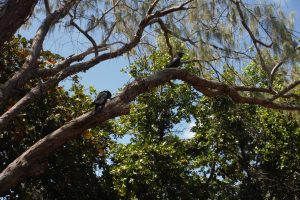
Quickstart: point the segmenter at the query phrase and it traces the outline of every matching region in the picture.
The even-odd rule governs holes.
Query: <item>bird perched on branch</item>
[[[111,94],[109,91],[105,90],[106,91],[101,91],[97,96],[96,98],[92,104],[93,105],[95,105],[95,111],[100,105],[101,107],[104,106],[108,99],[110,99],[112,95]]]
[[[183,57],[184,53],[182,52],[177,52],[176,56],[172,59],[172,61],[167,64],[166,67],[167,68],[176,68],[180,66],[181,62],[181,58]]]

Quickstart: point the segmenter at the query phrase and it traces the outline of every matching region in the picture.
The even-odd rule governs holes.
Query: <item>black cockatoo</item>
[[[176,68],[180,66],[181,58],[183,57],[184,53],[182,52],[177,52],[176,56],[172,59],[172,61],[167,64],[166,67],[167,68]]]
[[[105,90],[106,91],[101,91],[97,96],[93,103],[91,104],[94,105],[95,105],[95,110],[100,106],[104,106],[107,101],[107,100],[111,98],[111,94],[110,92]]]

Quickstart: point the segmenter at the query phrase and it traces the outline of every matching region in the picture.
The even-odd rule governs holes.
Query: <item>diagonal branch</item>
[[[256,38],[251,30],[249,26],[248,26],[246,21],[242,10],[240,6],[241,2],[239,1],[233,1],[231,0],[236,6],[241,19],[241,22],[244,27],[247,31],[254,43],[257,43],[268,48],[271,48],[273,44],[274,43],[267,44]]]
[[[45,155],[49,155],[68,141],[72,138],[76,137],[83,133],[83,131],[89,128],[94,127],[100,123],[112,118],[126,114],[128,114],[129,109],[128,105],[120,101],[120,98],[115,98],[103,109],[97,112],[89,112],[71,121],[47,136],[40,140],[31,147],[26,151],[18,158],[7,167],[0,175],[0,195],[6,191],[14,186],[22,180],[28,176],[39,174],[35,171],[36,167],[38,169],[42,167]]]
[[[269,85],[271,88],[273,84],[273,80],[276,73],[279,68],[284,62],[284,60],[282,60],[276,64],[272,69],[270,75],[269,81]]]
[[[182,11],[191,9],[193,7],[185,7],[185,6],[193,1],[194,0],[191,0],[187,1],[178,6],[176,6],[169,8],[158,11],[151,15],[153,16],[157,17],[155,18],[161,17],[174,12],[178,11]]]
[[[85,57],[95,52],[95,48],[94,47],[90,47],[92,48],[89,48],[83,52],[76,55],[69,56],[66,60],[55,65],[50,69],[37,69],[36,71],[36,75],[39,77],[48,77],[53,76],[68,66],[74,62],[78,62],[82,61]],[[99,52],[108,50],[109,47],[117,43],[106,44],[112,33],[114,28],[116,25],[116,23],[114,23],[100,45],[97,45],[97,51]]]
[[[168,33],[169,35],[170,31],[164,23],[159,17],[157,20],[157,22],[160,26],[163,31],[167,46],[168,47],[170,56],[173,57],[173,49],[169,39]]]
[[[137,45],[140,41],[145,28],[150,25],[157,22],[157,18],[158,19],[173,12],[185,10],[190,9],[186,7],[183,7],[192,1],[193,0],[191,0],[181,4],[181,5],[158,11],[157,10],[154,14],[148,15],[146,15],[144,19],[139,23],[138,28],[132,40],[113,52],[105,53],[94,58],[88,61],[73,65],[67,68],[63,71],[60,73],[65,74],[69,74],[69,75],[82,71],[87,70],[97,64],[105,60],[114,58],[119,56],[129,51]]]
[[[293,89],[297,86],[300,85],[300,80],[296,81],[292,83],[285,88],[281,91],[279,92],[270,99],[271,101],[275,101],[274,100],[279,98],[280,97],[281,97],[288,92]]]
[[[71,19],[70,24],[71,25],[73,26],[87,38],[92,44],[95,50],[95,56],[98,56],[98,48],[96,43],[94,39],[92,39],[94,38],[90,36],[87,31],[85,31],[81,28],[80,27],[80,26],[76,24],[73,20],[74,19]]]
[[[97,20],[99,22],[94,24],[96,25],[92,26],[86,30],[86,32],[90,32],[92,30],[97,26],[100,21],[102,21],[107,14],[118,6],[121,0],[118,0],[118,1],[114,3],[114,5],[103,13],[101,17]]]
[[[251,30],[247,24],[246,20],[245,19],[244,15],[240,6],[240,1],[238,1],[230,0],[236,5],[241,21],[241,22],[243,26],[246,30],[251,38],[255,48],[258,54],[263,70],[269,74],[270,73],[266,66],[266,65],[261,52],[257,44],[260,44],[268,48],[270,48],[272,45],[272,43],[268,45],[264,43],[256,38]]]
[[[51,14],[51,9],[49,3],[49,1],[48,0],[44,0],[44,2],[46,13],[47,15],[51,15],[52,13]]]
[[[92,47],[90,48],[89,48],[85,51],[81,53],[74,55],[70,56],[66,59],[59,63],[58,63],[51,68],[49,69],[37,69],[36,71],[36,75],[39,77],[48,77],[53,76],[68,66],[74,62],[78,62],[82,61],[85,57],[93,53],[95,49]],[[104,45],[99,45],[97,46],[98,52],[104,51],[108,49],[109,47],[110,46],[114,44],[114,43],[110,44]]]
[[[109,39],[113,32],[113,31],[117,24],[117,22],[116,22],[114,23],[113,23],[110,29],[111,30],[108,30],[107,34],[103,40],[102,43],[102,45],[105,45]]]
[[[105,121],[122,115],[128,114],[130,109],[129,106],[132,101],[141,94],[147,92],[160,85],[166,84],[171,80],[179,79],[186,82],[194,87],[198,91],[208,96],[214,97],[218,95],[228,95],[235,103],[245,103],[259,105],[269,108],[291,110],[300,110],[300,105],[277,104],[268,100],[257,98],[244,97],[240,95],[235,87],[214,81],[206,80],[189,73],[188,71],[174,68],[172,69],[166,69],[144,78],[139,78],[126,86],[121,93],[106,104],[105,107],[100,110],[87,112],[87,113],[67,123],[66,124],[37,142],[14,161],[0,174],[0,194],[4,192],[19,182],[24,178],[35,173],[27,173],[34,165],[38,165],[45,156],[45,155],[49,155],[72,138],[80,135],[87,129],[92,128]]]
[[[155,0],[151,5],[148,10],[147,12],[147,16],[148,15],[152,14],[153,11],[157,4],[158,4],[159,0]]]
[[[166,14],[173,13],[169,11],[172,10],[173,12],[188,9],[183,6],[187,4],[187,1],[181,5],[160,11],[155,12],[154,14],[148,15],[141,21],[134,37],[129,43],[127,43],[118,49],[112,52],[106,53],[95,57],[88,61],[72,65],[67,65],[70,60],[79,59],[83,59],[87,52],[82,53],[77,56],[72,57],[68,60],[54,68],[51,72],[56,71],[58,67],[62,70],[57,73],[57,74],[50,78],[45,82],[40,84],[35,87],[27,94],[21,99],[11,108],[3,114],[0,118],[0,130],[11,120],[25,108],[31,103],[35,101],[39,97],[41,97],[42,93],[55,86],[62,80],[69,76],[88,69],[103,61],[111,59],[119,56],[129,51],[139,44],[141,38],[145,28],[150,25],[156,22],[156,18],[163,16],[165,16],[160,13],[162,12]]]

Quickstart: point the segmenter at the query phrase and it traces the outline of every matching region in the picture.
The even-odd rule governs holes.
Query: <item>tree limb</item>
[[[186,82],[194,87],[198,91],[208,96],[227,95],[236,103],[245,103],[259,105],[269,108],[291,110],[300,110],[300,105],[277,104],[268,100],[258,98],[246,97],[241,96],[238,92],[238,88],[214,81],[204,79],[191,74],[187,70],[176,69],[166,69],[144,78],[139,78],[126,86],[121,93],[106,104],[105,107],[100,110],[87,112],[87,113],[69,122],[52,133],[37,142],[14,161],[0,174],[0,194],[4,192],[15,185],[28,175],[27,172],[30,168],[44,158],[52,153],[61,146],[72,138],[80,135],[87,129],[92,128],[105,121],[121,115],[129,114],[129,104],[137,97],[141,94],[147,92],[156,87],[167,83],[171,80],[179,79]]]
[[[169,30],[161,19],[159,19],[161,18],[157,19],[157,22],[160,26],[163,31],[167,46],[169,50],[169,53],[171,57],[171,61],[173,57],[173,49],[169,39],[169,36],[168,35],[170,31]]]
[[[117,57],[124,53],[129,51],[137,45],[138,45],[142,36],[144,29],[148,26],[156,22],[156,18],[164,16],[162,12],[166,15],[173,12],[188,9],[182,6],[188,4],[186,2],[181,5],[160,11],[155,12],[155,13],[150,15],[146,15],[144,19],[139,23],[138,28],[134,37],[129,43],[127,43],[118,49],[112,52],[102,54],[91,59],[85,62],[79,63],[72,65],[67,65],[71,60],[77,59],[83,59],[87,55],[87,51],[77,56],[72,57],[68,60],[56,66],[52,72],[57,70],[58,68],[63,69],[45,82],[40,84],[35,87],[12,107],[7,111],[0,117],[0,130],[12,119],[18,114],[26,107],[35,100],[42,95],[42,92],[44,92],[52,87],[56,86],[59,82],[69,76],[88,69],[103,61]]]
[[[270,99],[271,101],[275,101],[274,100],[279,98],[280,97],[281,97],[288,92],[293,89],[297,86],[300,85],[300,80],[296,81],[292,83],[283,89],[283,90],[279,92]]]
[[[90,36],[87,31],[85,31],[81,28],[80,27],[80,26],[76,24],[73,20],[74,19],[71,19],[70,24],[71,25],[73,26],[87,38],[92,44],[95,50],[95,56],[98,56],[98,48],[96,43],[94,39],[92,39],[94,38]]]
[[[245,19],[244,15],[240,6],[240,1],[234,1],[232,0],[232,2],[236,5],[241,21],[242,24],[248,33],[252,40],[255,48],[259,57],[261,64],[262,67],[264,71],[268,73],[268,75],[270,74],[269,70],[267,68],[261,52],[257,44],[260,44],[266,47],[270,48],[272,45],[272,43],[268,45],[264,43],[256,38],[247,24],[246,20]]]
[[[157,0],[153,1],[153,2],[149,8],[147,12],[147,16],[148,15],[152,14],[153,11],[157,4],[158,4],[159,0]]]
[[[45,9],[46,11],[46,15],[51,15],[52,14],[51,9],[49,3],[49,1],[48,0],[44,0]]]

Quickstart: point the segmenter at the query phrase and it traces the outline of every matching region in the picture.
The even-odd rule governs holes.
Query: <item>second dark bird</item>
[[[112,95],[111,94],[109,91],[105,90],[106,91],[101,91],[97,96],[93,103],[91,104],[94,105],[95,105],[95,111],[98,107],[102,106],[100,107],[104,106],[108,99],[110,99]]]
[[[173,58],[171,62],[169,62],[166,66],[166,68],[175,68],[179,67],[181,62],[181,58],[183,57],[184,53],[182,52],[178,52],[174,58]]]

